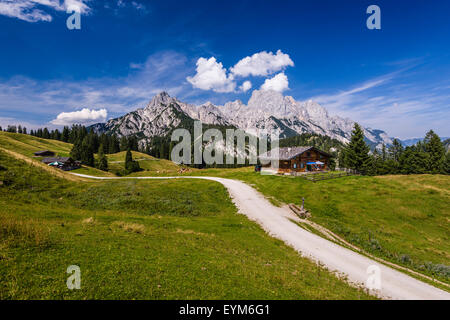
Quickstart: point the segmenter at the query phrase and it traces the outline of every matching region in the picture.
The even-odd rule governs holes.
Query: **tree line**
[[[280,140],[279,143],[280,147],[285,147],[303,145],[312,145],[333,155],[338,161],[338,167],[352,169],[366,175],[407,174],[450,174],[450,152],[448,148],[449,140],[443,143],[438,135],[432,129],[428,132],[423,140],[414,145],[404,148],[398,139],[394,139],[392,145],[387,146],[383,144],[382,148],[371,151],[369,145],[365,142],[363,130],[356,122],[349,143],[345,145],[335,139],[314,134],[304,134]],[[116,134],[99,134],[81,125],[66,126],[60,131],[56,129],[50,131],[46,128],[27,131],[26,127],[10,125],[4,131],[16,133],[29,134],[40,138],[51,139],[72,143],[71,157],[86,165],[96,167],[101,170],[108,170],[108,163],[105,154],[112,154],[127,150],[125,167],[127,172],[140,171],[139,164],[132,160],[131,151],[139,151],[158,158],[170,159],[170,155],[175,142],[170,141],[170,133],[163,137],[156,137],[146,141],[145,147],[140,148],[137,137],[133,135],[118,138]],[[206,125],[203,130],[215,127],[223,132],[227,127]],[[191,132],[193,128],[193,124],[187,121],[182,125]],[[234,167],[243,165],[234,164],[228,165],[224,164],[217,167]],[[334,167],[334,159],[332,159],[331,167]],[[204,164],[194,166],[208,167]],[[97,161],[94,156],[97,152]],[[244,165],[248,165],[248,160]]]
[[[447,152],[439,136],[432,129],[427,133],[423,141],[419,141],[417,144],[404,148],[398,139],[394,139],[392,144],[388,148],[383,144],[381,150],[375,148],[372,153],[369,147],[364,140],[364,135],[360,126],[355,123],[350,142],[343,148],[339,154],[338,159],[339,167],[351,169],[355,170],[365,175],[407,174],[450,174],[450,152]]]

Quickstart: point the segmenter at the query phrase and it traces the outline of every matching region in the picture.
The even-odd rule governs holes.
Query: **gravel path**
[[[227,188],[234,203],[240,212],[259,224],[262,228],[272,236],[283,241],[305,256],[319,263],[330,270],[346,276],[348,281],[357,285],[364,285],[370,276],[367,272],[370,266],[377,266],[380,271],[381,289],[370,292],[386,299],[441,299],[450,300],[450,293],[432,286],[357,253],[316,235],[300,227],[291,221],[297,218],[289,209],[274,206],[261,194],[250,186],[240,181],[214,177],[135,177],[131,178],[108,177],[96,177],[79,174],[74,174],[81,177],[102,180],[125,179],[178,179],[182,178],[211,180],[219,182]]]

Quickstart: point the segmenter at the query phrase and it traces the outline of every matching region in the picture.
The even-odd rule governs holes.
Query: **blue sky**
[[[367,1],[363,0],[329,1],[199,1],[89,0],[0,0],[0,124],[23,123],[29,127],[44,126],[54,127],[63,122],[55,120],[59,114],[88,109],[87,114],[77,113],[88,121],[115,117],[145,105],[158,91],[165,90],[182,101],[199,104],[209,101],[218,104],[237,99],[247,102],[253,90],[263,87],[274,88],[298,100],[315,99],[334,114],[355,120],[366,126],[387,131],[389,135],[402,138],[422,137],[432,127],[440,136],[450,136],[450,44],[449,1]],[[369,30],[366,26],[366,8],[373,3],[381,8],[381,30]],[[68,30],[66,9],[73,4],[81,6],[81,30]]]

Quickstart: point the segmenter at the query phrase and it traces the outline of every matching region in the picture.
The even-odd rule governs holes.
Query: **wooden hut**
[[[81,163],[78,161],[74,161],[72,158],[68,157],[52,157],[48,158],[43,158],[42,162],[50,166],[58,168],[65,171],[73,170],[77,169],[81,167]]]
[[[280,173],[303,172],[323,171],[328,170],[330,162],[331,155],[314,147],[308,146],[304,146],[302,147],[290,147],[280,148],[270,151],[259,156],[260,160],[263,162],[278,160],[278,168],[271,168],[276,170]],[[262,167],[271,167],[272,163],[268,163]]]

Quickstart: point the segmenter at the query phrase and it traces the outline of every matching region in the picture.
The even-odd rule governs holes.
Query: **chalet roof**
[[[34,152],[34,155],[47,154],[56,154],[52,151],[48,150],[41,150],[43,151]]]
[[[315,150],[327,156],[331,156],[329,154],[311,146],[302,146],[300,147],[287,147],[274,149],[266,153],[259,155],[260,159],[271,160],[290,160],[297,156],[302,154],[307,151],[311,150]],[[278,151],[278,157],[277,154],[277,149]]]
[[[58,162],[64,164],[68,162],[73,162],[73,159],[69,157],[53,157],[49,158],[44,158],[42,161],[42,162],[47,164],[49,163]]]

